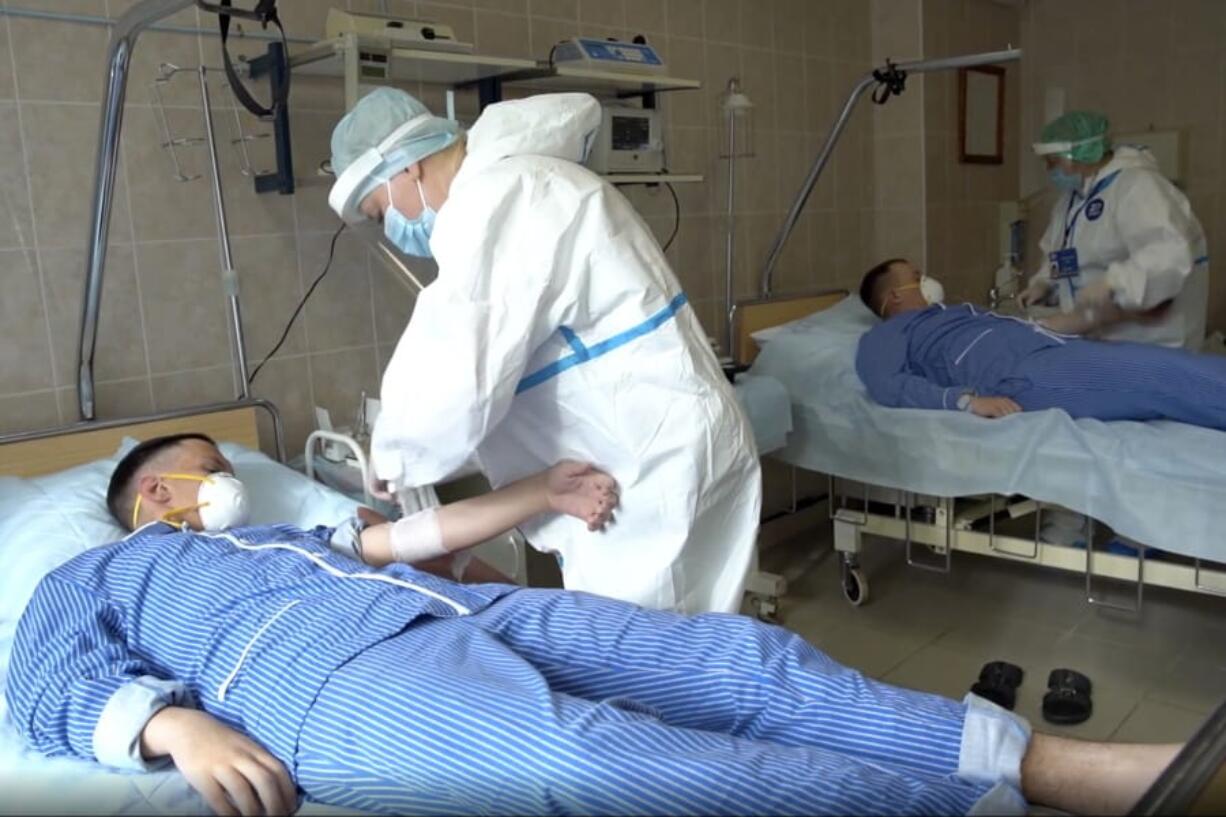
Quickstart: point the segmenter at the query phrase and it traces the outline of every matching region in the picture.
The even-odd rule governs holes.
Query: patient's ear
[[[137,483],[137,494],[143,497],[145,502],[154,502],[160,504],[168,503],[172,497],[171,491],[165,480],[156,475],[148,474],[139,477]]]

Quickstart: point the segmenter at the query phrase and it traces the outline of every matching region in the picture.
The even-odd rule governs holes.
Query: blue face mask
[[[389,179],[387,183],[388,206],[384,213],[383,226],[385,236],[402,251],[410,255],[427,258],[433,258],[429,245],[429,240],[433,230],[436,215],[436,211],[428,205],[425,199],[420,180],[417,180],[417,187],[422,205],[422,213],[418,218],[411,220],[406,217],[394,206]]]
[[[1048,173],[1049,180],[1058,190],[1071,192],[1081,190],[1083,183],[1082,177],[1078,174],[1066,172],[1061,167],[1057,166],[1050,169]]]

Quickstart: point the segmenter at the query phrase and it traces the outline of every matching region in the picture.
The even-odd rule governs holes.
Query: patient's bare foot
[[[550,508],[556,512],[573,516],[585,522],[590,531],[601,530],[611,519],[612,513],[619,500],[616,481],[612,477],[589,464],[571,460],[563,460],[548,470],[546,477],[546,488]]]

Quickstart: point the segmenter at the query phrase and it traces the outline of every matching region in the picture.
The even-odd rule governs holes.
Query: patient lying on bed
[[[176,495],[197,478],[229,467],[207,438],[179,439],[143,447],[144,460],[120,462],[110,491],[116,516],[137,528],[128,538],[78,556],[43,579],[16,629],[7,691],[13,719],[27,742],[48,755],[75,755],[133,771],[172,762],[218,813],[281,814],[292,810],[301,794],[319,802],[383,813],[914,813],[1021,812],[1022,798],[1079,813],[1123,813],[1172,758],[1177,747],[1088,743],[1032,734],[1024,721],[972,695],[963,703],[880,684],[836,663],[787,631],[731,615],[680,616],[575,592],[494,584],[460,585],[398,562],[376,569],[336,550],[381,563],[394,556],[390,526],[303,530],[284,525],[202,531],[195,495]],[[611,481],[593,469],[574,465],[560,481],[555,470],[438,514],[441,541],[457,548],[540,512],[571,512],[598,529],[609,517]]]
[[[1060,408],[1075,418],[1089,417],[1104,420],[1172,420],[1226,431],[1226,358],[1136,343],[1093,341],[1055,333],[1038,324],[982,311],[971,305],[930,304],[922,292],[920,271],[903,259],[883,263],[866,274],[859,294],[864,303],[884,321],[861,337],[856,358],[856,369],[873,400],[890,407],[962,410],[986,417],[1000,417],[1018,412]]]

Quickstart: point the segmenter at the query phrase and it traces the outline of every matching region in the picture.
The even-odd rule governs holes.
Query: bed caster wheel
[[[766,623],[774,624],[778,622],[778,603],[777,599],[755,595],[751,597],[750,602],[753,612],[755,618]]]
[[[857,567],[845,567],[842,573],[842,588],[845,599],[853,606],[862,606],[869,598],[869,584],[861,569]]]

